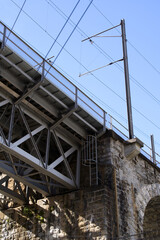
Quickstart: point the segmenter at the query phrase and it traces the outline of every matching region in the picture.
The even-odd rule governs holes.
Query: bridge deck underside
[[[0,192],[6,196],[11,198],[20,203],[27,201],[28,197],[28,187],[46,196],[55,194],[64,189],[74,189],[79,187],[80,169],[80,153],[82,142],[88,134],[94,134],[100,132],[104,127],[77,104],[77,95],[75,91],[75,99],[73,100],[56,86],[55,86],[45,78],[46,70],[44,66],[37,70],[31,66],[9,48],[5,47],[0,53],[0,170],[4,175],[0,182]],[[11,188],[8,183],[10,178],[15,180]]]

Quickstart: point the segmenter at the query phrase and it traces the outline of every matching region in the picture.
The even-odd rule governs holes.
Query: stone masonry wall
[[[34,240],[53,239],[106,239],[110,235],[109,233],[114,227],[114,221],[110,221],[111,217],[110,216],[112,211],[114,207],[111,200],[110,194],[107,189],[103,186],[104,187],[96,187],[78,191],[50,198],[40,200],[34,205],[26,206],[15,208],[11,208],[7,210],[2,211],[0,215],[0,239],[9,240],[13,239],[16,240],[25,240],[30,239]]]
[[[140,154],[136,157],[132,159],[128,160],[125,156],[124,150],[125,146],[125,142],[112,132],[110,132],[107,136],[103,136],[99,141],[99,161],[103,168],[104,173],[103,176],[103,181],[108,181],[109,174],[108,174],[111,168],[114,168],[116,177],[117,199],[118,210],[117,211],[118,237],[123,237],[128,236],[135,236],[131,239],[138,239],[139,234],[144,231],[149,231],[153,229],[144,229],[144,217],[146,208],[148,203],[152,199],[156,196],[160,196],[160,172],[159,168],[146,159]],[[158,223],[160,227],[160,218]]]
[[[160,169],[140,154],[130,159],[125,156],[125,150],[126,142],[111,131],[109,131],[98,139],[99,182],[99,185],[90,187],[87,185],[88,181],[88,171],[82,165],[81,184],[81,189],[73,192],[55,196],[50,198],[39,200],[36,204],[28,206],[24,206],[1,211],[0,216],[0,239],[5,240],[25,240],[29,239],[33,240],[70,239],[91,239],[112,240],[125,239],[132,240],[143,239],[142,232],[151,231],[160,225],[160,218],[156,214],[156,223],[151,225],[150,221],[159,209],[158,205],[160,202]],[[155,239],[152,234],[147,240]]]

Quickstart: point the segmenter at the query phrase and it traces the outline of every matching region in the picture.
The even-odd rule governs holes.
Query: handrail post
[[[103,111],[103,131],[107,130],[106,129],[106,113],[107,112]]]
[[[112,131],[113,127],[112,120],[113,120],[112,116],[110,114],[110,128]]]
[[[153,163],[156,164],[156,159],[155,150],[154,137],[155,136],[151,135],[151,143],[152,153]]]
[[[41,78],[41,82],[43,82],[45,75],[45,59],[43,59],[42,64],[42,69]],[[40,64],[40,66],[41,66],[41,65]]]
[[[78,90],[76,86],[75,88],[75,108],[77,108],[78,104]]]
[[[3,35],[2,43],[1,46],[1,50],[3,50],[5,46],[6,34],[6,26],[4,26]]]

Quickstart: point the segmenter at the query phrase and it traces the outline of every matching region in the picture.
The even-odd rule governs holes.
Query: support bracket
[[[20,96],[15,102],[14,104],[17,105],[18,104],[30,94],[36,90],[38,87],[39,89],[39,86],[43,83],[44,79],[44,63],[45,63],[43,59],[42,69],[42,73],[41,78],[37,83],[33,84],[33,86],[27,89],[25,93]]]
[[[71,109],[58,120],[54,123],[55,124],[51,126],[50,129],[51,130],[53,130],[58,126],[67,118],[73,114],[71,113],[74,113],[77,109],[77,105]]]

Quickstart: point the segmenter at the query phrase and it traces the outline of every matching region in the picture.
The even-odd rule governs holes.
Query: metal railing
[[[121,137],[125,140],[129,139],[128,138],[128,129],[124,126],[118,121],[99,106],[68,79],[55,68],[45,59],[11,30],[0,21],[0,41],[6,44],[10,49],[14,51],[27,63],[41,74],[42,72],[42,62],[45,61],[45,77],[47,74],[47,80],[54,84],[57,88],[66,94],[70,99],[75,100],[75,96],[77,93],[77,104],[81,107],[100,123],[100,124],[108,129],[111,129],[117,133]],[[142,154],[150,160],[153,161],[151,154],[151,148],[145,144],[144,147],[141,151]],[[156,155],[158,160],[156,162],[159,167],[160,163],[160,156],[157,152]]]

